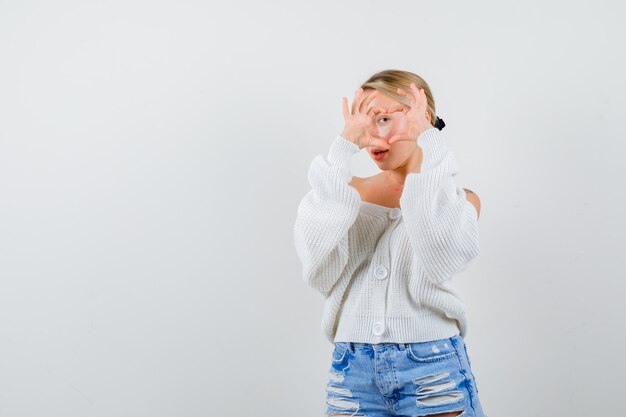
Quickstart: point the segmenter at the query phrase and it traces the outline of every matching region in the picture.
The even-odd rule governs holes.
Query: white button
[[[401,209],[396,207],[397,208],[392,208],[389,213],[389,217],[394,220],[399,218],[401,215]]]
[[[372,329],[374,335],[380,336],[381,335],[384,333],[384,327],[383,323],[379,322],[375,322]]]
[[[376,268],[374,272],[376,277],[380,279],[384,279],[387,277],[388,273],[388,271],[386,267],[381,265],[377,267]]]

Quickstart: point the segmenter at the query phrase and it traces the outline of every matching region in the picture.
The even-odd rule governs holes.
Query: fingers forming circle
[[[367,108],[367,111],[364,113],[368,114],[370,109],[371,108],[368,108],[370,102],[373,100],[374,96],[378,95],[379,91],[378,90],[374,90],[370,95],[366,97],[363,104],[365,104],[365,108]],[[362,112],[361,108],[359,106],[359,111],[361,111]]]
[[[348,101],[346,97],[342,97],[342,103],[344,120],[346,121],[349,119],[350,113],[348,107]]]
[[[362,96],[363,90],[363,88],[359,88],[356,93],[354,103],[353,102],[354,108],[352,114],[358,113],[360,111],[360,107],[365,97]]]

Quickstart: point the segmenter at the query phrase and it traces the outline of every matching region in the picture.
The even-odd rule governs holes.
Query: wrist
[[[423,153],[421,149],[422,148],[416,147],[416,149],[407,164],[407,173],[420,173],[423,159]]]
[[[358,144],[359,139],[360,135],[359,135],[353,131],[344,129],[340,135],[347,140],[351,142],[360,147]]]
[[[422,171],[429,171],[436,165],[437,165],[449,150],[442,134],[437,128],[431,126],[421,133],[418,140],[422,153],[422,162],[421,167]]]
[[[337,135],[337,136],[331,145],[327,155],[327,159],[330,164],[334,166],[349,167],[351,156],[359,152],[360,148],[346,138],[341,135]]]

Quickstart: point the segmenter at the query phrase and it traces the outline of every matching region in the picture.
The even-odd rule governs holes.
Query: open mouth
[[[376,160],[378,160],[384,157],[388,151],[389,150],[376,150],[372,151],[373,158]]]

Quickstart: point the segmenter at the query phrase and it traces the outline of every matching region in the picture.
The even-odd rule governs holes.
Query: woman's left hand
[[[408,131],[395,135],[387,141],[390,145],[398,141],[407,140],[416,142],[418,137],[425,131],[433,127],[430,116],[427,110],[427,100],[424,89],[418,89],[415,83],[411,83],[410,86],[413,94],[408,94],[405,90],[398,88],[398,93],[408,98],[410,102],[410,110],[405,105],[403,110],[408,120]]]

